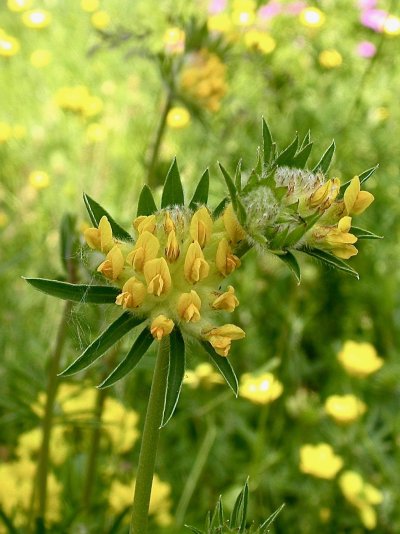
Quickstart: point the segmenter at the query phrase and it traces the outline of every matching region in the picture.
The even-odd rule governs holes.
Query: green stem
[[[187,508],[194,492],[203,469],[215,440],[217,433],[215,424],[214,423],[208,427],[208,428],[204,439],[196,458],[184,488],[181,498],[177,507],[176,516],[176,523],[178,527],[182,526],[185,518]]]
[[[264,404],[261,409],[259,416],[257,432],[255,440],[253,444],[253,449],[252,460],[249,472],[250,479],[256,479],[260,474],[260,466],[262,463],[262,458],[265,453],[266,435],[266,425],[268,414],[269,408],[269,404]]]
[[[94,416],[95,425],[91,433],[87,465],[83,496],[83,502],[84,508],[87,513],[90,511],[92,498],[93,489],[96,477],[97,461],[101,435],[101,422],[104,404],[108,392],[107,389],[99,389],[97,395]]]
[[[155,186],[160,185],[156,182],[155,175],[155,171],[158,160],[161,144],[164,134],[166,125],[166,121],[168,113],[171,108],[173,98],[171,90],[169,89],[165,99],[161,113],[160,120],[155,136],[152,146],[151,152],[148,165],[147,182],[148,186]]]
[[[61,356],[66,337],[67,325],[73,303],[68,300],[65,304],[61,321],[58,330],[54,350],[50,362],[48,373],[48,379],[46,403],[42,425],[42,440],[41,447],[39,452],[38,467],[36,478],[37,484],[37,503],[38,501],[36,516],[36,532],[39,533],[45,532],[45,518],[47,495],[47,481],[49,465],[49,455],[54,406],[56,396],[59,382],[57,378]]]
[[[154,472],[158,441],[162,419],[167,382],[170,344],[169,341],[169,336],[165,336],[160,342],[158,352],[144,425],[141,444],[135,487],[130,528],[130,534],[145,534],[147,531],[148,513]]]

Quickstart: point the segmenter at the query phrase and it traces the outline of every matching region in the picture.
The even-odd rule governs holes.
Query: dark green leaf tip
[[[179,171],[176,158],[175,157],[168,171],[163,190],[161,202],[161,208],[165,208],[169,206],[176,205],[184,205],[184,195],[183,188]]]
[[[149,187],[145,184],[142,189],[139,198],[137,212],[137,216],[147,216],[151,215],[157,211],[157,207],[154,200],[152,193]]]

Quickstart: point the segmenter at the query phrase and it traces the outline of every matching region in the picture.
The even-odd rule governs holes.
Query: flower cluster
[[[359,343],[352,341],[346,341],[342,349],[338,355],[338,360],[348,374],[354,376],[363,378],[379,370],[383,364],[383,359],[378,356],[375,347],[369,343]]]
[[[256,404],[269,404],[278,398],[283,393],[283,384],[271,373],[265,373],[254,375],[247,373],[242,375],[240,387],[240,396],[247,399]]]
[[[331,395],[326,399],[324,407],[327,414],[334,419],[337,423],[344,424],[352,423],[359,418],[365,413],[367,408],[364,402],[352,394],[345,395]]]
[[[19,52],[20,48],[20,44],[18,40],[14,37],[6,33],[4,30],[0,29],[0,56],[7,57],[11,57],[15,55]]]
[[[61,109],[75,113],[86,118],[95,116],[102,112],[104,106],[103,102],[98,96],[92,95],[87,87],[82,85],[77,85],[79,86],[63,87],[58,90],[55,96],[55,102]]]
[[[182,92],[202,107],[212,112],[216,112],[220,109],[221,101],[227,92],[226,73],[226,67],[219,57],[205,49],[189,54],[185,57],[186,63],[182,70],[180,78],[180,84]]]
[[[148,317],[152,336],[158,340],[171,333],[176,323],[184,333],[209,341],[219,355],[228,356],[232,340],[240,339],[245,335],[242,329],[232,324],[215,326],[213,317],[220,311],[233,312],[239,303],[232,286],[228,286],[225,291],[218,290],[223,280],[240,266],[240,260],[232,251],[243,233],[230,206],[215,222],[206,207],[202,206],[195,211],[182,207],[161,210],[151,215],[137,217],[132,223],[137,238],[134,244],[117,240],[113,236],[111,226],[106,216],[101,217],[98,228],[90,228],[85,231],[85,237],[89,246],[105,254],[105,259],[96,270],[122,290],[116,299],[115,303],[139,316]]]
[[[343,465],[343,461],[341,457],[335,454],[331,446],[326,443],[320,443],[316,445],[307,444],[302,446],[300,450],[300,470],[315,477],[329,480],[334,478]]]
[[[344,471],[339,478],[339,485],[343,494],[347,501],[355,507],[358,511],[362,522],[366,528],[370,530],[375,529],[377,521],[376,511],[373,506],[380,504],[383,500],[383,495],[377,488],[365,481],[359,473],[352,471]]]

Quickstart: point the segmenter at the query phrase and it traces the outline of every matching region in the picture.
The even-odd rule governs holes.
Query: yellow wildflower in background
[[[320,65],[328,69],[336,68],[342,65],[343,61],[342,55],[338,51],[334,49],[327,49],[329,50],[324,50],[320,53],[318,57]]]
[[[240,384],[239,393],[240,396],[245,398],[256,404],[268,404],[279,398],[283,391],[283,384],[271,373],[253,374],[247,373],[242,375]]]
[[[245,337],[244,331],[235,325],[227,324],[216,327],[212,319],[219,311],[233,312],[239,303],[232,286],[228,286],[226,291],[217,290],[225,277],[240,266],[240,261],[232,252],[233,244],[242,238],[244,234],[229,206],[220,218],[213,222],[207,207],[201,206],[195,211],[185,208],[176,208],[161,211],[149,216],[139,216],[132,223],[137,236],[136,243],[121,242],[113,237],[110,223],[105,216],[100,220],[98,228],[87,228],[84,233],[88,245],[106,255],[97,270],[120,287],[121,292],[116,299],[116,304],[148,317],[150,330],[156,340],[160,340],[171,332],[177,324],[184,332],[209,342],[220,356],[228,356],[232,341]]]
[[[38,427],[19,435],[17,447],[15,453],[19,459],[24,459],[33,460],[36,458],[41,446],[43,434],[41,427]],[[61,465],[67,457],[70,451],[68,444],[65,438],[65,434],[64,429],[60,426],[57,425],[52,427],[50,446],[50,459],[53,465]]]
[[[39,49],[32,52],[30,57],[30,61],[32,65],[36,68],[42,68],[46,66],[51,62],[52,58],[52,53],[48,50],[43,49]]]
[[[307,7],[301,11],[300,16],[300,21],[304,26],[312,28],[318,28],[322,26],[325,22],[325,16],[323,12],[317,8],[313,7]]]
[[[52,18],[51,14],[47,11],[42,9],[36,9],[23,13],[22,17],[22,21],[24,25],[30,28],[37,29],[42,29],[47,27],[50,25]]]
[[[207,389],[209,389],[215,385],[222,384],[224,383],[224,380],[220,373],[216,372],[213,366],[209,362],[205,362],[196,366],[195,370],[187,370],[185,374],[184,383],[193,389],[201,387]]]
[[[377,354],[376,349],[369,343],[359,343],[352,341],[346,341],[342,349],[338,355],[338,359],[341,364],[349,375],[360,377],[365,377],[379,370],[382,366],[384,362]]]
[[[268,54],[272,52],[276,47],[276,42],[271,35],[265,32],[259,31],[261,30],[251,29],[245,33],[244,38],[245,45],[250,49],[254,49],[259,51],[264,54]]]
[[[326,400],[324,406],[325,412],[337,422],[346,424],[353,422],[363,415],[367,408],[365,403],[352,394],[342,395],[335,395],[329,396]]]
[[[4,122],[0,122],[0,143],[3,143],[9,140],[12,136],[12,129],[10,125],[8,123]]]
[[[379,505],[383,500],[382,492],[372,485],[368,483],[366,483],[360,474],[354,471],[349,470],[342,473],[339,479],[339,485],[343,494],[347,501],[358,509],[360,518],[365,528],[372,530],[376,528],[377,522],[377,515],[373,506]]]
[[[230,33],[233,29],[233,23],[229,15],[222,12],[220,13],[213,14],[208,17],[207,24],[208,30],[211,32],[226,33]]]
[[[87,12],[93,12],[98,10],[100,5],[99,0],[81,0],[80,5],[82,10],[86,11]]]
[[[393,36],[397,36],[400,35],[400,18],[396,16],[392,15],[390,15],[385,18],[383,26],[383,30],[385,34]]]
[[[20,44],[18,40],[14,37],[6,34],[4,31],[0,30],[0,56],[7,57],[11,57],[17,54],[20,50]]]
[[[157,524],[161,526],[169,526],[172,522],[172,517],[170,511],[172,503],[170,498],[171,488],[169,484],[160,480],[158,476],[154,474],[150,500],[149,514],[153,516]],[[135,484],[126,484],[114,479],[110,487],[108,502],[114,516],[120,514],[123,510],[127,509],[131,506],[133,493]],[[129,522],[130,518],[129,513],[124,516],[125,522]]]
[[[174,107],[170,109],[167,115],[167,125],[174,129],[178,129],[185,128],[189,124],[190,120],[190,114],[186,108],[180,107]]]
[[[55,103],[62,109],[76,113],[88,118],[94,117],[102,112],[104,107],[104,104],[101,98],[90,93],[89,89],[84,84],[70,87],[68,86],[59,88],[55,95]]]
[[[94,28],[101,30],[105,29],[110,26],[111,22],[111,20],[110,16],[106,11],[102,10],[95,12],[91,17],[91,22]]]
[[[256,2],[252,0],[234,0],[232,9],[232,13],[231,17],[234,24],[241,27],[251,26],[254,22],[256,18]]]
[[[7,6],[9,10],[15,12],[19,12],[23,11],[27,9],[30,9],[33,3],[33,0],[7,0]]]
[[[185,47],[185,31],[178,27],[170,27],[165,31],[163,40],[164,44],[165,50],[168,54],[183,54]]]
[[[334,478],[343,465],[343,461],[341,457],[336,455],[330,445],[325,443],[320,443],[316,445],[307,444],[300,447],[300,470],[305,473],[315,477],[329,480]]]
[[[116,399],[109,397],[105,399],[101,420],[104,430],[111,442],[113,447],[113,451],[119,454],[123,454],[131,450],[135,444],[139,436],[139,432],[137,428],[139,417],[135,411],[125,407],[123,404]]]
[[[44,171],[36,170],[37,171],[32,171],[29,175],[28,179],[31,186],[38,190],[47,188],[50,184],[50,178],[48,174]]]

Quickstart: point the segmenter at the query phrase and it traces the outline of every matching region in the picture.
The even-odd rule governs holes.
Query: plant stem
[[[195,490],[202,471],[206,462],[211,449],[214,443],[217,434],[216,425],[213,423],[208,426],[206,434],[199,450],[191,471],[189,475],[176,511],[176,523],[178,527],[182,526],[190,500]]]
[[[269,409],[269,404],[264,404],[261,408],[259,415],[258,425],[257,432],[253,445],[253,449],[252,460],[249,471],[250,478],[256,481],[260,474],[260,467],[264,453],[266,441],[266,425]]]
[[[36,478],[37,486],[37,500],[38,504],[35,523],[37,533],[45,532],[45,518],[47,495],[47,480],[49,464],[49,454],[51,435],[53,420],[53,412],[55,400],[59,382],[57,378],[61,356],[66,337],[67,324],[73,304],[68,300],[65,304],[62,317],[58,329],[54,350],[50,360],[48,375],[47,394],[45,408],[42,425],[42,440],[41,447],[39,452],[38,467]]]
[[[173,98],[172,93],[169,88],[165,99],[161,113],[160,120],[155,136],[152,146],[151,153],[148,164],[147,183],[150,186],[155,186],[159,185],[155,179],[155,171],[158,160],[159,153],[163,136],[165,131],[167,117],[168,113],[171,108]]]
[[[170,343],[169,342],[169,336],[164,336],[160,342],[145,419],[140,451],[133,503],[130,530],[130,534],[145,534],[147,530],[148,514],[155,464],[159,436],[162,419],[167,382]]]

